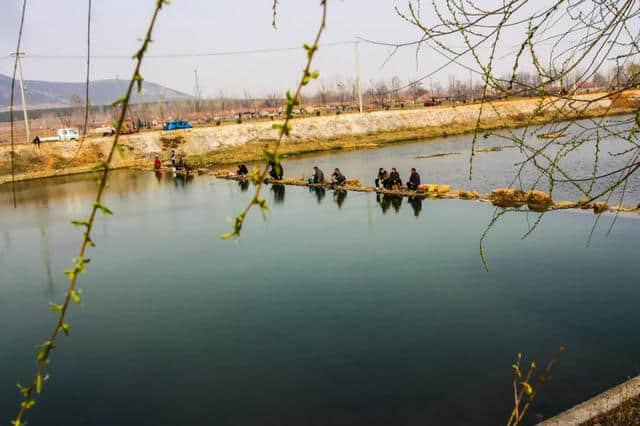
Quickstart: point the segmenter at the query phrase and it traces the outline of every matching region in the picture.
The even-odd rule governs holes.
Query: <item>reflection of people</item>
[[[338,187],[343,186],[346,182],[346,177],[342,174],[338,168],[334,168],[334,172],[332,175],[331,187],[334,189]]]
[[[423,200],[422,197],[409,197],[408,200],[409,204],[413,207],[414,215],[417,219],[417,216],[418,218],[422,208],[422,204]]]
[[[238,181],[241,191],[244,192],[248,190],[249,186],[249,181],[245,179]]]
[[[383,214],[387,214],[386,213],[389,208],[391,204],[391,201],[388,195],[383,195],[379,193],[376,193],[376,200],[379,205],[380,205]]]
[[[315,184],[319,184],[324,183],[325,177],[323,172],[319,167],[315,166],[314,167],[314,174],[312,177],[312,181],[311,183]]]
[[[347,191],[345,190],[336,190],[333,195],[334,199],[336,202],[339,208],[341,208],[347,195]]]
[[[285,185],[279,184],[273,184],[271,188],[274,194],[274,203],[278,204],[282,204],[284,202],[285,194]]]
[[[237,171],[237,175],[242,176],[244,176],[248,174],[249,172],[247,166],[243,164],[242,164],[238,166]]]
[[[160,170],[162,166],[162,164],[158,156],[155,156],[154,165],[154,169],[156,170]]]
[[[396,213],[399,213],[402,204],[403,198],[402,196],[394,195],[393,195],[391,197],[391,204],[393,207]]]
[[[282,180],[283,176],[283,168],[281,163],[276,163],[272,161],[269,164],[271,168],[270,172],[269,173],[271,178],[275,179],[276,180]]]
[[[161,172],[157,170],[155,172],[155,176],[159,184],[162,180],[162,172]]]
[[[411,173],[409,179],[407,183],[407,188],[410,190],[416,190],[420,184],[420,176],[417,172],[415,168],[411,168]]]
[[[324,198],[326,194],[326,192],[325,188],[317,186],[310,186],[309,189],[310,192],[314,192],[317,198],[318,205],[319,205]]]

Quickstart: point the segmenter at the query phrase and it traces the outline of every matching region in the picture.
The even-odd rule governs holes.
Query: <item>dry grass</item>
[[[582,426],[635,426],[640,424],[640,397],[636,397],[625,402],[615,409],[607,413],[598,416],[583,424]]]

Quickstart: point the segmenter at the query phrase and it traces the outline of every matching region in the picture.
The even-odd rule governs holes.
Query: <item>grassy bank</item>
[[[343,151],[375,148],[396,143],[405,143],[423,139],[430,139],[449,136],[473,133],[476,129],[476,122],[456,122],[446,126],[413,128],[336,138],[296,141],[287,141],[281,145],[280,152],[283,158],[291,158],[334,151]],[[189,161],[193,163],[196,168],[216,168],[245,162],[249,163],[264,160],[263,151],[271,146],[271,141],[261,141],[221,148],[203,155],[189,156]],[[546,124],[556,122],[565,121],[569,118],[565,116],[560,118],[556,115],[548,114],[540,114],[535,116],[519,115],[481,121],[479,131],[484,131]],[[592,110],[575,118],[594,118],[598,117],[628,114],[634,112],[636,108],[626,107],[619,107],[610,109]]]

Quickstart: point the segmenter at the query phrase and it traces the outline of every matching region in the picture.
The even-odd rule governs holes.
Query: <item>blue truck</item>
[[[190,129],[193,127],[189,122],[182,120],[170,120],[165,124],[164,129],[165,130],[173,130],[186,129]]]

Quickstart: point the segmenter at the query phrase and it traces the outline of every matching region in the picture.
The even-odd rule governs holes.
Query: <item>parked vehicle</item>
[[[105,127],[100,127],[93,130],[94,133],[103,136],[110,136],[114,134],[115,134],[115,129],[111,126],[103,126]]]
[[[193,127],[189,122],[182,120],[171,120],[166,123],[164,127],[164,130],[173,130],[186,129],[190,129]]]
[[[58,140],[62,141],[66,141],[79,140],[79,133],[78,129],[74,128],[62,128],[57,131]]]
[[[123,122],[120,134],[125,135],[125,134],[129,134],[138,133],[139,129],[137,125],[134,121],[128,120],[127,120]]]

